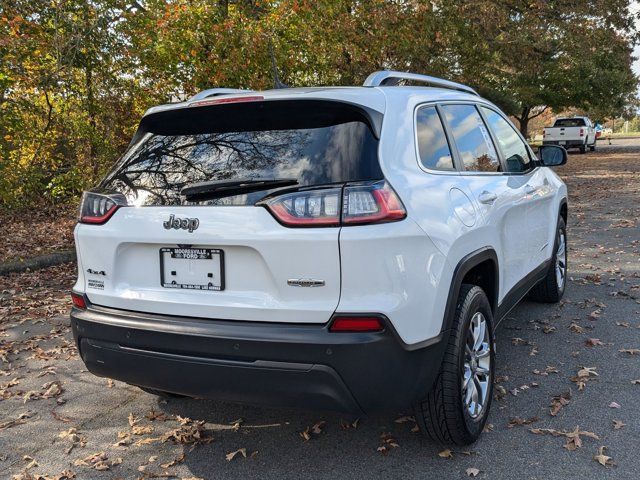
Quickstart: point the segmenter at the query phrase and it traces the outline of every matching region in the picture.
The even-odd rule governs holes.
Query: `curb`
[[[27,270],[36,270],[58,265],[76,260],[76,254],[75,250],[67,250],[25,259],[0,263],[0,276],[5,276],[11,273],[23,272]]]

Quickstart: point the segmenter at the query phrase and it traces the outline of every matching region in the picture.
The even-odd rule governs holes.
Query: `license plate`
[[[566,145],[566,141],[559,141],[559,144],[562,145]]]
[[[160,267],[161,285],[166,288],[220,291],[224,289],[224,252],[219,249],[193,248],[172,248],[166,247],[160,249]]]

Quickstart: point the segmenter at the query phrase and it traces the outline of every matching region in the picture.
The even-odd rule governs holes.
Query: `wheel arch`
[[[566,198],[562,198],[560,202],[559,213],[558,222],[560,217],[563,219],[566,226],[568,219],[568,203]]]
[[[448,331],[451,327],[458,297],[458,294],[463,283],[470,283],[480,286],[485,292],[488,298],[493,313],[497,313],[499,290],[499,277],[498,258],[495,250],[491,247],[487,246],[470,253],[461,259],[455,267],[452,280],[450,286],[444,315],[442,331]]]

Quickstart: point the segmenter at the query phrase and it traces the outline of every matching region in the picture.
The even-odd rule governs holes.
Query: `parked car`
[[[596,148],[596,132],[593,124],[589,118],[585,117],[573,117],[569,118],[558,118],[552,127],[546,127],[544,130],[544,136],[543,145],[559,145],[567,148],[578,148],[581,153],[585,153],[587,148],[594,152]]]
[[[72,295],[71,323],[82,360],[93,374],[120,380],[160,395],[181,395],[254,404],[328,409],[356,414],[414,408],[418,425],[427,436],[443,443],[469,444],[481,434],[491,405],[495,369],[495,327],[527,293],[543,302],[558,302],[565,291],[567,260],[566,240],[567,188],[550,167],[566,163],[566,150],[556,146],[541,146],[538,159],[501,110],[465,85],[422,75],[388,71],[373,73],[362,87],[296,88],[257,92],[208,90],[185,102],[151,108],[144,116],[128,150],[96,188],[84,193],[75,234],[79,269]],[[396,86],[406,79],[426,86]]]

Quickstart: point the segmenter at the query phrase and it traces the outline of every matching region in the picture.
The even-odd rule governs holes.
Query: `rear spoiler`
[[[346,121],[360,120],[367,124],[376,138],[380,138],[383,116],[381,112],[362,105],[341,100],[311,99],[268,99],[255,95],[251,95],[251,100],[244,95],[239,95],[236,102],[233,97],[224,95],[224,101],[199,101],[155,107],[147,111],[131,141],[128,148],[139,142],[145,134],[150,132],[168,135],[172,134],[177,125],[181,133],[215,132],[217,127],[223,130],[237,128],[239,132],[246,128],[247,113],[251,112],[254,120],[258,113],[272,108],[275,116],[268,122],[277,129],[295,128],[295,121],[285,113],[278,114],[277,109],[299,108],[306,112],[313,112],[319,125],[332,123],[337,118]]]

